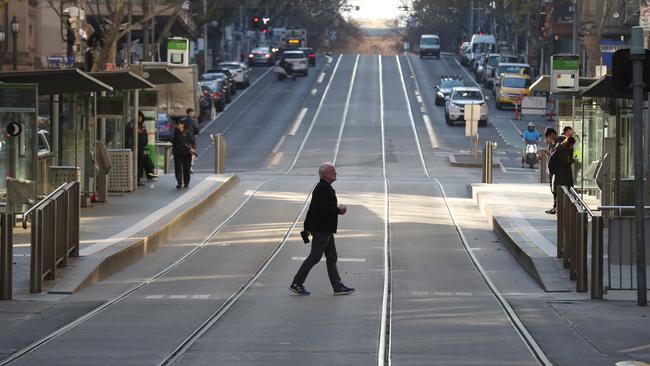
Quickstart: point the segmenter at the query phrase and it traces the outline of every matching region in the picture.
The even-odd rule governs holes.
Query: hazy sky
[[[364,19],[392,19],[397,17],[400,13],[397,7],[401,4],[401,0],[354,0],[351,2],[353,6],[360,6],[360,11],[351,11],[351,15],[353,18]]]

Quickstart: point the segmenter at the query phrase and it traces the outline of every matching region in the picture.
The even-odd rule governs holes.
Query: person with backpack
[[[545,212],[551,214],[555,214],[557,210],[557,191],[560,186],[573,187],[573,174],[572,165],[575,161],[573,157],[573,146],[575,143],[575,138],[571,137],[563,139],[557,146],[549,158],[548,167],[551,177],[554,200],[554,205],[552,209]]]

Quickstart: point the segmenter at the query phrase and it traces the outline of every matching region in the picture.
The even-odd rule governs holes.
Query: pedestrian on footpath
[[[190,130],[194,136],[194,140],[196,140],[200,132],[199,124],[195,111],[191,108],[186,108],[186,117],[184,118],[185,124],[185,129]],[[190,174],[194,174],[193,169],[195,154],[192,154],[190,161]]]
[[[336,193],[331,185],[336,179],[337,175],[335,165],[326,161],[319,166],[319,175],[320,179],[312,193],[312,199],[304,223],[305,231],[312,233],[312,245],[310,254],[304,261],[296,274],[289,290],[298,295],[310,295],[303,285],[310,271],[320,260],[325,253],[326,262],[329,279],[335,295],[345,295],[353,293],[356,289],[347,287],[342,282],[337,269],[337,256],[334,235],[337,231],[338,216],[347,214],[347,208],[343,205],[338,205]]]
[[[554,172],[551,172],[551,158],[556,149],[558,137],[557,131],[550,127],[546,127],[544,134],[545,138],[545,142],[548,147],[541,152],[546,155],[547,167],[549,174],[549,183],[550,189],[553,195],[554,203],[553,207],[545,212],[549,214],[556,214],[556,192],[553,187]]]
[[[188,188],[190,180],[190,172],[192,156],[195,155],[195,141],[193,132],[185,127],[185,120],[180,120],[177,122],[172,141],[172,151],[174,158],[175,175],[177,182],[176,188],[179,189],[183,187]]]
[[[553,181],[554,201],[555,201],[553,211],[548,213],[556,213],[557,203],[557,190],[562,186],[573,187],[574,183],[572,165],[575,161],[573,157],[573,147],[575,143],[575,137],[569,137],[562,140],[562,142],[558,144],[552,158],[558,160],[553,164],[557,165],[554,169],[555,172]]]
[[[137,162],[138,166],[137,177],[137,185],[142,186],[146,185],[139,180],[147,173],[147,171],[145,162],[147,158],[145,152],[145,148],[148,143],[148,133],[144,124],[145,117],[142,111],[138,111],[137,118]],[[133,141],[133,132],[134,124],[132,120],[126,125],[125,138],[125,147],[132,150],[134,146]],[[151,176],[148,176],[151,180]]]

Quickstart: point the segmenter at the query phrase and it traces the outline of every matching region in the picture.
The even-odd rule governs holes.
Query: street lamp
[[[14,15],[11,22],[11,28],[13,36],[13,61],[12,59],[13,67],[13,71],[17,70],[17,35],[20,29],[20,24]]]
[[[1,27],[0,28],[0,70],[1,72],[4,61],[4,54],[3,50],[4,50],[3,46],[6,36],[5,32],[3,31]]]

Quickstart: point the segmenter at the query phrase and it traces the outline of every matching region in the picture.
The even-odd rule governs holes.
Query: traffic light
[[[631,64],[632,60],[630,56],[630,48],[617,50],[614,54],[612,61],[612,83],[615,90],[620,93],[627,93],[631,92],[632,77],[633,77]],[[643,79],[645,85],[644,89],[644,93],[650,93],[650,51],[646,49],[645,52],[645,57],[643,61]]]
[[[262,17],[261,20],[261,29],[263,33],[268,33],[269,31],[270,26],[271,18]]]
[[[259,29],[260,24],[261,22],[261,18],[257,16],[253,16],[251,19],[251,28],[254,29]]]

